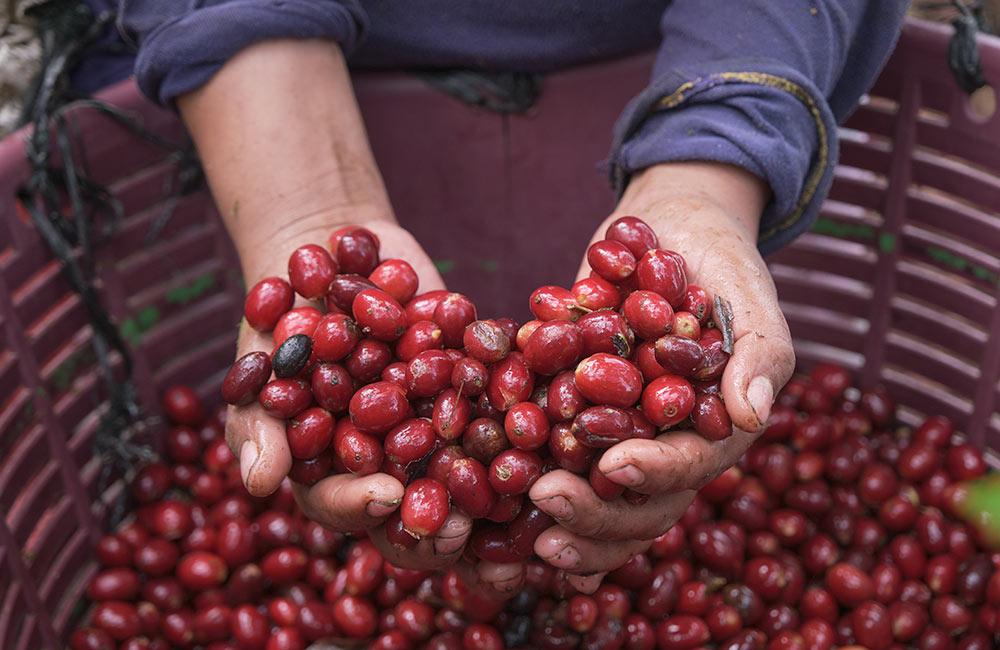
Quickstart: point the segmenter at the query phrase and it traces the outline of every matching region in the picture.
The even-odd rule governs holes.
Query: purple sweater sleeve
[[[119,0],[119,20],[123,33],[141,44],[135,63],[135,73],[143,93],[167,105],[174,97],[203,85],[230,57],[253,43],[274,38],[322,38],[338,42],[345,53],[349,53],[362,39],[367,26],[365,14],[356,0]]]
[[[616,126],[609,170],[617,191],[622,193],[631,173],[662,161],[709,160],[739,165],[769,182],[773,196],[762,217],[757,247],[766,255],[786,244],[810,227],[831,184],[838,153],[836,122],[845,118],[874,81],[894,45],[909,2],[901,0],[674,0],[662,16],[663,44],[655,64],[651,84],[627,106]]]

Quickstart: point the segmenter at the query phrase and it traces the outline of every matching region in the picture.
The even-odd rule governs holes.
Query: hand
[[[732,437],[713,443],[690,431],[672,431],[652,440],[632,440],[617,444],[604,454],[598,467],[609,479],[651,497],[644,505],[632,506],[620,499],[607,503],[596,496],[585,479],[560,470],[543,476],[529,493],[537,505],[561,522],[543,533],[535,543],[535,553],[557,567],[586,578],[575,581],[593,590],[604,572],[618,567],[678,521],[698,489],[736,462],[764,427],[775,395],[791,375],[795,362],[789,331],[780,310],[774,285],[755,245],[760,215],[768,197],[765,184],[747,172],[722,164],[694,162],[662,164],[635,175],[616,211],[600,227],[591,241],[603,239],[607,226],[623,215],[642,217],[657,233],[661,247],[684,255],[689,281],[731,302],[736,345],[722,378],[722,394],[735,428]],[[585,261],[577,277],[586,277],[590,270]]]
[[[440,276],[415,240],[396,224],[386,192],[369,145],[342,53],[335,43],[320,40],[286,39],[256,43],[234,56],[203,86],[177,98],[177,107],[197,147],[217,206],[239,254],[247,287],[267,276],[286,276],[288,255],[303,243],[325,243],[330,233],[340,225],[355,224],[367,227],[380,237],[382,258],[397,257],[410,261],[421,280],[421,291],[444,288]],[[368,529],[385,555],[401,566],[435,567],[452,564],[460,557],[470,526],[466,517],[453,516],[436,539],[422,541],[415,549],[402,554],[386,546],[377,526],[400,504],[404,486],[387,475],[377,474],[365,477],[334,476],[307,488],[299,485],[294,491],[304,513],[328,527],[340,530]],[[275,490],[291,467],[291,456],[285,438],[284,423],[267,415],[257,404],[230,410],[226,441],[240,460],[243,479],[250,493],[262,496]],[[272,351],[271,337],[243,326],[238,340],[238,355],[255,350]],[[485,566],[479,574],[504,580],[512,570]]]

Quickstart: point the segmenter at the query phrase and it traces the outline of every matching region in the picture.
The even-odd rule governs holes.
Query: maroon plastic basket
[[[970,441],[984,448],[1000,446],[1000,376],[1000,165],[1000,114],[977,116],[946,63],[951,26],[909,20],[894,55],[867,98],[841,130],[841,156],[832,190],[814,229],[768,260],[795,340],[799,367],[805,369],[818,360],[836,360],[857,371],[862,384],[884,383],[900,403],[902,421],[913,424],[925,414],[939,413],[950,417]],[[980,42],[985,75],[992,87],[1000,87],[1000,40],[990,37]]]
[[[821,359],[839,360],[859,372],[862,383],[885,382],[900,401],[907,422],[929,413],[946,413],[976,444],[996,446],[1000,438],[997,385],[1000,368],[1000,256],[990,248],[1000,246],[1000,118],[975,120],[945,61],[950,28],[911,20],[879,84],[844,129],[841,168],[818,226],[770,262],[804,368]],[[404,75],[382,73],[359,76],[355,84],[375,151],[400,220],[424,243],[453,289],[471,294],[487,315],[526,314],[526,296],[541,279],[569,286],[590,233],[612,208],[613,198],[593,169],[605,154],[610,126],[623,105],[647,80],[652,58],[646,55],[552,75],[537,107],[527,115],[500,116],[464,105]],[[56,648],[80,619],[83,588],[95,569],[91,553],[120,483],[99,495],[94,484],[100,465],[91,452],[96,424],[106,401],[90,349],[90,329],[82,306],[13,197],[29,176],[22,131],[0,142],[0,535],[0,649]],[[159,414],[158,392],[175,382],[194,384],[210,405],[220,402],[214,390],[233,357],[243,294],[233,250],[206,190],[176,201],[177,160],[90,108],[71,113],[81,167],[120,198],[127,216],[119,232],[97,251],[104,305],[131,341],[139,397],[147,415]],[[108,90],[100,98],[135,114],[147,128],[177,142],[184,136],[175,115],[144,102],[131,81]],[[987,80],[1000,83],[1000,41],[985,39],[982,50]],[[153,223],[170,207],[174,213],[152,245],[144,241]],[[155,442],[156,422],[145,433]]]

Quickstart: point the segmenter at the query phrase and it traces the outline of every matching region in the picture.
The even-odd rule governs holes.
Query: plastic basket
[[[945,63],[950,28],[910,21],[883,78],[843,131],[842,164],[818,228],[773,258],[772,265],[803,368],[820,359],[836,359],[859,371],[863,383],[885,382],[900,401],[906,421],[933,412],[947,414],[976,444],[998,446],[1000,415],[996,412],[1000,358],[1000,257],[989,247],[1000,245],[1000,118],[974,120]],[[590,233],[612,208],[613,198],[596,175],[593,164],[605,155],[609,128],[621,107],[647,80],[651,58],[646,55],[552,75],[536,109],[524,116],[500,116],[468,107],[406,76],[381,72],[357,77],[356,88],[372,142],[398,216],[438,261],[451,288],[471,294],[486,315],[527,315],[525,298],[541,278],[569,286]],[[0,649],[56,648],[80,619],[83,588],[96,569],[91,553],[120,482],[99,495],[95,482],[100,463],[90,451],[105,395],[90,350],[90,330],[83,308],[13,197],[29,175],[22,132],[0,142],[0,620]],[[131,341],[135,380],[145,414],[157,415],[161,389],[178,381],[196,386],[210,405],[220,402],[214,389],[233,358],[243,295],[235,255],[205,189],[174,202],[177,160],[93,110],[82,108],[70,115],[83,168],[121,199],[127,219],[112,240],[97,251],[103,303]],[[176,117],[145,102],[130,81],[103,92],[102,99],[137,114],[147,128],[176,141],[184,136]],[[989,39],[982,50],[988,80],[1000,82],[1000,44]],[[149,245],[145,235],[168,207],[174,210],[165,230]]]

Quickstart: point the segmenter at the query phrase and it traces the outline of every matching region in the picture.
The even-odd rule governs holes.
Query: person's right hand
[[[381,257],[408,260],[420,277],[420,292],[443,288],[443,283],[432,263],[411,235],[398,226],[365,132],[344,58],[336,43],[311,39],[281,39],[257,43],[234,55],[205,85],[176,98],[176,104],[197,148],[217,206],[236,247],[247,288],[265,277],[287,276],[287,257],[303,243],[323,244],[337,227],[353,223],[368,228],[381,239]],[[456,565],[505,592],[523,574],[523,565],[466,565],[458,561],[472,525],[466,516],[454,515],[435,539],[424,540],[405,553],[388,545],[378,525],[400,504],[404,486],[385,474],[363,477],[333,476],[307,488],[300,486],[294,490],[305,514],[327,527],[343,531],[366,529],[388,559],[399,566],[429,568]],[[239,459],[245,483],[252,494],[265,495],[277,489],[292,465],[282,421],[267,416],[257,404],[230,410],[226,440]],[[270,336],[242,327],[238,345],[239,356],[258,349],[270,354],[273,346]]]
[[[307,516],[329,528],[340,531],[368,530],[380,525],[401,502],[404,487],[395,479],[384,473],[360,477],[344,474],[330,476],[309,487],[292,484],[298,503]],[[284,420],[268,415],[257,401],[245,406],[229,407],[226,432],[227,443],[239,459],[242,477],[247,490],[255,496],[265,496],[276,490],[291,468],[292,457],[287,443]],[[301,231],[293,224],[279,232],[257,256],[245,250],[242,255],[252,255],[252,260],[244,263],[244,268],[253,269],[251,278],[246,279],[248,288],[261,279],[275,276],[287,279],[287,260],[292,251],[306,243],[323,243],[338,224],[334,223],[325,230],[316,225]],[[381,241],[380,257],[404,259],[414,267],[420,279],[419,293],[444,288],[444,283],[427,255],[411,235],[393,222],[381,219],[364,223]],[[421,540],[411,562],[383,543],[383,550],[405,564],[427,563],[444,565],[454,561],[464,546],[471,524],[467,517],[452,516],[436,539]],[[253,351],[273,352],[272,333],[255,331],[243,320],[236,349],[238,358]],[[297,306],[310,304],[304,298],[297,297]],[[384,539],[384,535],[372,534],[374,540]]]

